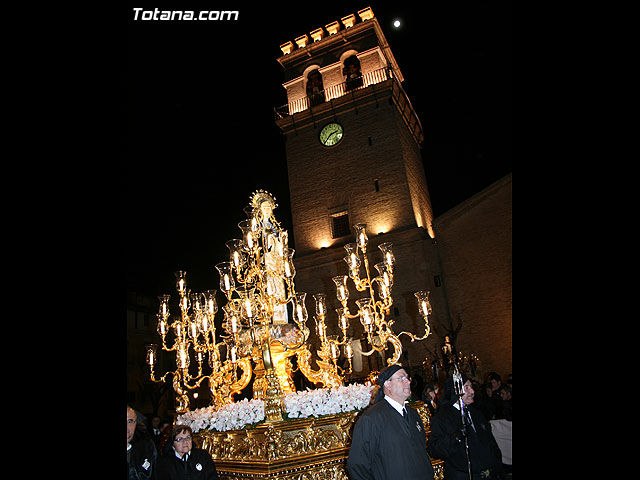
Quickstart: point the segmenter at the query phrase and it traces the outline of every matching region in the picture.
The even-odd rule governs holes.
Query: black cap
[[[399,370],[405,368],[400,364],[394,364],[384,369],[378,376],[377,383],[380,387],[377,393],[375,398],[374,403],[376,403],[384,398],[384,394],[383,387],[384,383],[388,380]]]

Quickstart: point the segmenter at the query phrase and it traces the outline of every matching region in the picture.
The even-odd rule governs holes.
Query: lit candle
[[[353,356],[353,351],[352,346],[350,341],[347,341],[347,342],[345,346],[345,351],[346,355],[348,358],[352,358]]]
[[[165,321],[163,316],[161,314],[157,314],[158,323],[157,328],[158,333],[163,336],[166,335],[167,331],[167,325]]]
[[[150,366],[154,365],[156,361],[155,354],[156,345],[155,344],[151,344],[147,346],[147,364]]]
[[[237,362],[236,346],[232,346],[230,352],[231,362],[234,364],[238,363]]]
[[[341,301],[345,300],[345,289],[343,286],[339,286],[338,289],[337,294],[337,298]]]
[[[318,316],[323,316],[326,314],[325,295],[326,294],[318,293],[313,295],[316,303],[316,312]]]
[[[340,321],[340,325],[342,330],[347,330],[349,326],[349,324],[347,316],[342,312],[340,312],[339,315]],[[343,309],[339,309],[337,310],[341,310]]]

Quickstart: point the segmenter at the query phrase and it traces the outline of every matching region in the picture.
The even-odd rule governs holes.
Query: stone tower
[[[276,109],[276,122],[285,137],[295,250],[296,288],[309,294],[326,293],[329,324],[335,326],[337,319],[334,309],[341,306],[336,297],[332,276],[347,274],[344,244],[354,242],[354,223],[365,223],[369,239],[368,256],[371,265],[381,261],[383,254],[375,247],[384,242],[392,242],[396,263],[390,315],[395,321],[394,332],[409,331],[420,336],[424,331],[424,321],[418,313],[414,291],[430,289],[433,312],[431,323],[447,316],[443,289],[439,288],[440,271],[432,225],[433,215],[420,150],[424,136],[421,124],[402,86],[403,76],[380,26],[371,9],[367,8],[303,35],[281,46],[283,54],[277,61],[283,66],[288,104]],[[399,361],[416,366],[427,357],[427,348],[436,351],[433,335],[424,341],[412,343],[407,336],[401,335],[404,353]],[[365,376],[370,369],[380,368],[375,356],[354,360],[354,376]],[[350,323],[354,339],[362,336],[362,325],[355,319]],[[351,283],[349,304],[364,294],[356,291]],[[307,307],[311,318],[314,308],[312,299]],[[370,349],[363,341],[362,350]]]

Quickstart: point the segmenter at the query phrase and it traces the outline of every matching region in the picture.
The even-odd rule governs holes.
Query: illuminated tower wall
[[[322,37],[304,36],[282,46],[283,54],[278,60],[284,68],[288,104],[276,110],[276,122],[285,137],[294,238],[297,289],[310,295],[320,292],[327,294],[327,305],[335,323],[333,308],[339,308],[331,276],[347,274],[344,245],[354,241],[353,223],[366,223],[370,242],[368,249],[371,266],[382,259],[377,244],[392,241],[397,262],[391,313],[396,334],[405,329],[422,336],[424,320],[418,315],[414,291],[431,289],[435,317],[447,315],[444,297],[436,285],[440,274],[432,230],[433,216],[419,147],[424,137],[420,122],[401,85],[403,77],[377,21],[365,14],[364,18],[346,17],[325,27]],[[430,340],[412,343],[402,335],[403,347],[408,354],[401,361],[419,363],[425,358],[427,344],[433,351],[438,348]],[[320,133],[325,126],[337,122],[343,129],[342,139],[333,146],[322,145]],[[351,301],[366,295],[351,285]],[[355,337],[360,337],[362,328],[355,318],[352,323]],[[312,314],[314,307],[312,299],[307,306]],[[354,71],[356,80],[350,81],[349,73]],[[368,367],[365,360],[364,374]]]

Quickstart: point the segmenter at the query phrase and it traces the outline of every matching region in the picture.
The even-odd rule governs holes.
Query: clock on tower
[[[358,12],[358,18],[352,14],[311,32],[311,42],[306,34],[280,46],[284,54],[277,60],[283,66],[288,104],[275,109],[277,123],[285,138],[297,270],[296,287],[311,294],[320,292],[327,294],[329,311],[340,306],[331,287],[333,276],[346,274],[344,245],[353,241],[353,224],[365,223],[373,251],[382,242],[393,242],[398,273],[391,316],[401,330],[416,330],[422,321],[416,307],[413,293],[433,283],[433,278],[439,274],[432,225],[433,216],[420,151],[424,136],[421,124],[402,86],[403,76],[380,26],[371,9],[367,8]],[[425,341],[403,346],[417,362],[425,357]],[[377,368],[372,357],[363,358],[362,372]],[[438,311],[438,295],[432,294],[434,316]],[[354,338],[360,338],[359,332],[354,332]]]

